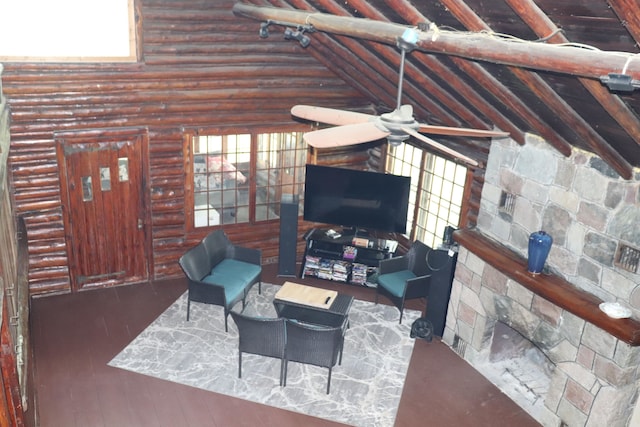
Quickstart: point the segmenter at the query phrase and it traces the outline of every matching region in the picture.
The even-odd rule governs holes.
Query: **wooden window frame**
[[[309,127],[288,126],[284,129],[280,127],[248,128],[222,127],[184,130],[183,150],[185,177],[185,193],[184,197],[185,209],[185,220],[187,229],[194,232],[221,226],[243,226],[279,220],[278,217],[257,218],[256,213],[257,199],[257,190],[259,186],[256,178],[258,169],[258,136],[265,134],[304,132]],[[248,206],[248,221],[225,222],[224,215],[221,215],[219,224],[212,224],[205,226],[196,226],[195,221],[196,210],[195,203],[195,196],[196,192],[194,180],[195,168],[193,141],[194,137],[209,135],[216,136],[235,135],[248,134],[251,139],[250,157],[248,175],[248,205],[239,205],[239,207]],[[277,193],[277,206],[274,199],[270,200],[274,209],[278,209],[282,193],[291,193],[297,190],[300,202],[302,204],[302,191],[304,187],[304,173],[296,173],[294,177],[294,182],[279,182],[273,185]],[[307,148],[304,147],[305,155],[301,157],[303,162],[298,168],[304,168]],[[280,178],[284,174],[278,174]]]
[[[464,207],[464,195],[468,185],[468,169],[464,166],[416,146],[406,144],[401,150],[411,146],[411,150],[421,150],[420,158],[409,161],[395,155],[398,149],[389,149],[385,169],[386,173],[393,173],[407,176],[411,176],[410,209],[409,217],[407,221],[407,228],[411,240],[419,240],[431,247],[436,247],[440,244],[444,229],[447,225],[459,228],[462,219]],[[435,173],[435,163],[445,161],[445,167],[456,167],[455,175],[459,176],[457,168],[462,168],[459,174],[464,176],[464,185],[457,181],[452,185],[460,187],[460,200],[452,200],[444,194],[442,188],[436,189],[432,188],[434,180],[451,181]],[[431,196],[449,203],[449,208],[441,207],[442,203],[436,202],[439,207],[438,212],[431,213],[429,207],[424,205],[431,203]],[[443,211],[450,217],[453,211],[452,207],[458,207],[458,221],[451,221],[450,218],[445,218]],[[429,218],[421,216],[421,211],[429,212]],[[395,161],[400,161],[404,166],[394,165]],[[415,171],[419,171],[417,177]],[[435,225],[429,223],[435,221]]]

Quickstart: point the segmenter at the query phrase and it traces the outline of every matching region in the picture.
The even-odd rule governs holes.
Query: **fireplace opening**
[[[555,365],[536,345],[506,323],[498,321],[494,327],[491,341],[482,371],[484,375],[521,406],[532,413],[538,412],[534,408],[543,406],[546,395],[550,388],[551,378]]]

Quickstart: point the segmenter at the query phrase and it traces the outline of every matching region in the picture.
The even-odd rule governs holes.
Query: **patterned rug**
[[[393,427],[414,342],[409,336],[411,323],[421,315],[419,311],[405,310],[402,325],[398,324],[399,311],[394,307],[355,300],[349,313],[350,327],[346,333],[342,364],[333,368],[330,394],[326,395],[327,369],[293,362],[289,362],[286,388],[279,386],[279,360],[243,353],[243,377],[238,379],[237,328],[229,316],[229,332],[225,334],[222,307],[196,303],[191,303],[191,321],[186,321],[186,292],[113,359],[109,362],[110,366],[239,398],[354,426],[373,427]],[[258,287],[254,286],[248,298],[245,313],[252,315],[275,316],[272,300],[279,286],[263,283],[262,295],[258,294]]]

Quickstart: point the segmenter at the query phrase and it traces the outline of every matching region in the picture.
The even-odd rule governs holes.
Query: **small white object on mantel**
[[[602,311],[610,317],[617,319],[622,319],[631,317],[632,313],[631,309],[627,308],[616,302],[615,303],[609,302],[604,302],[599,305],[600,310]]]

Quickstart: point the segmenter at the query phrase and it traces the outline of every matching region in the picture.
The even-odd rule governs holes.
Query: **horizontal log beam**
[[[640,81],[640,58],[631,60],[636,56],[632,53],[603,51],[568,45],[549,44],[508,39],[502,38],[486,32],[463,32],[442,30],[435,27],[424,31],[416,30],[418,35],[417,49],[429,52],[458,56],[470,59],[545,71],[597,79],[610,73],[619,73],[626,67],[626,74]],[[234,5],[233,12],[237,15],[261,21],[270,21],[278,25],[311,25],[318,31],[360,38],[395,45],[406,29],[416,27],[361,18],[337,16],[321,13],[313,13],[269,7],[261,7],[238,3]]]

